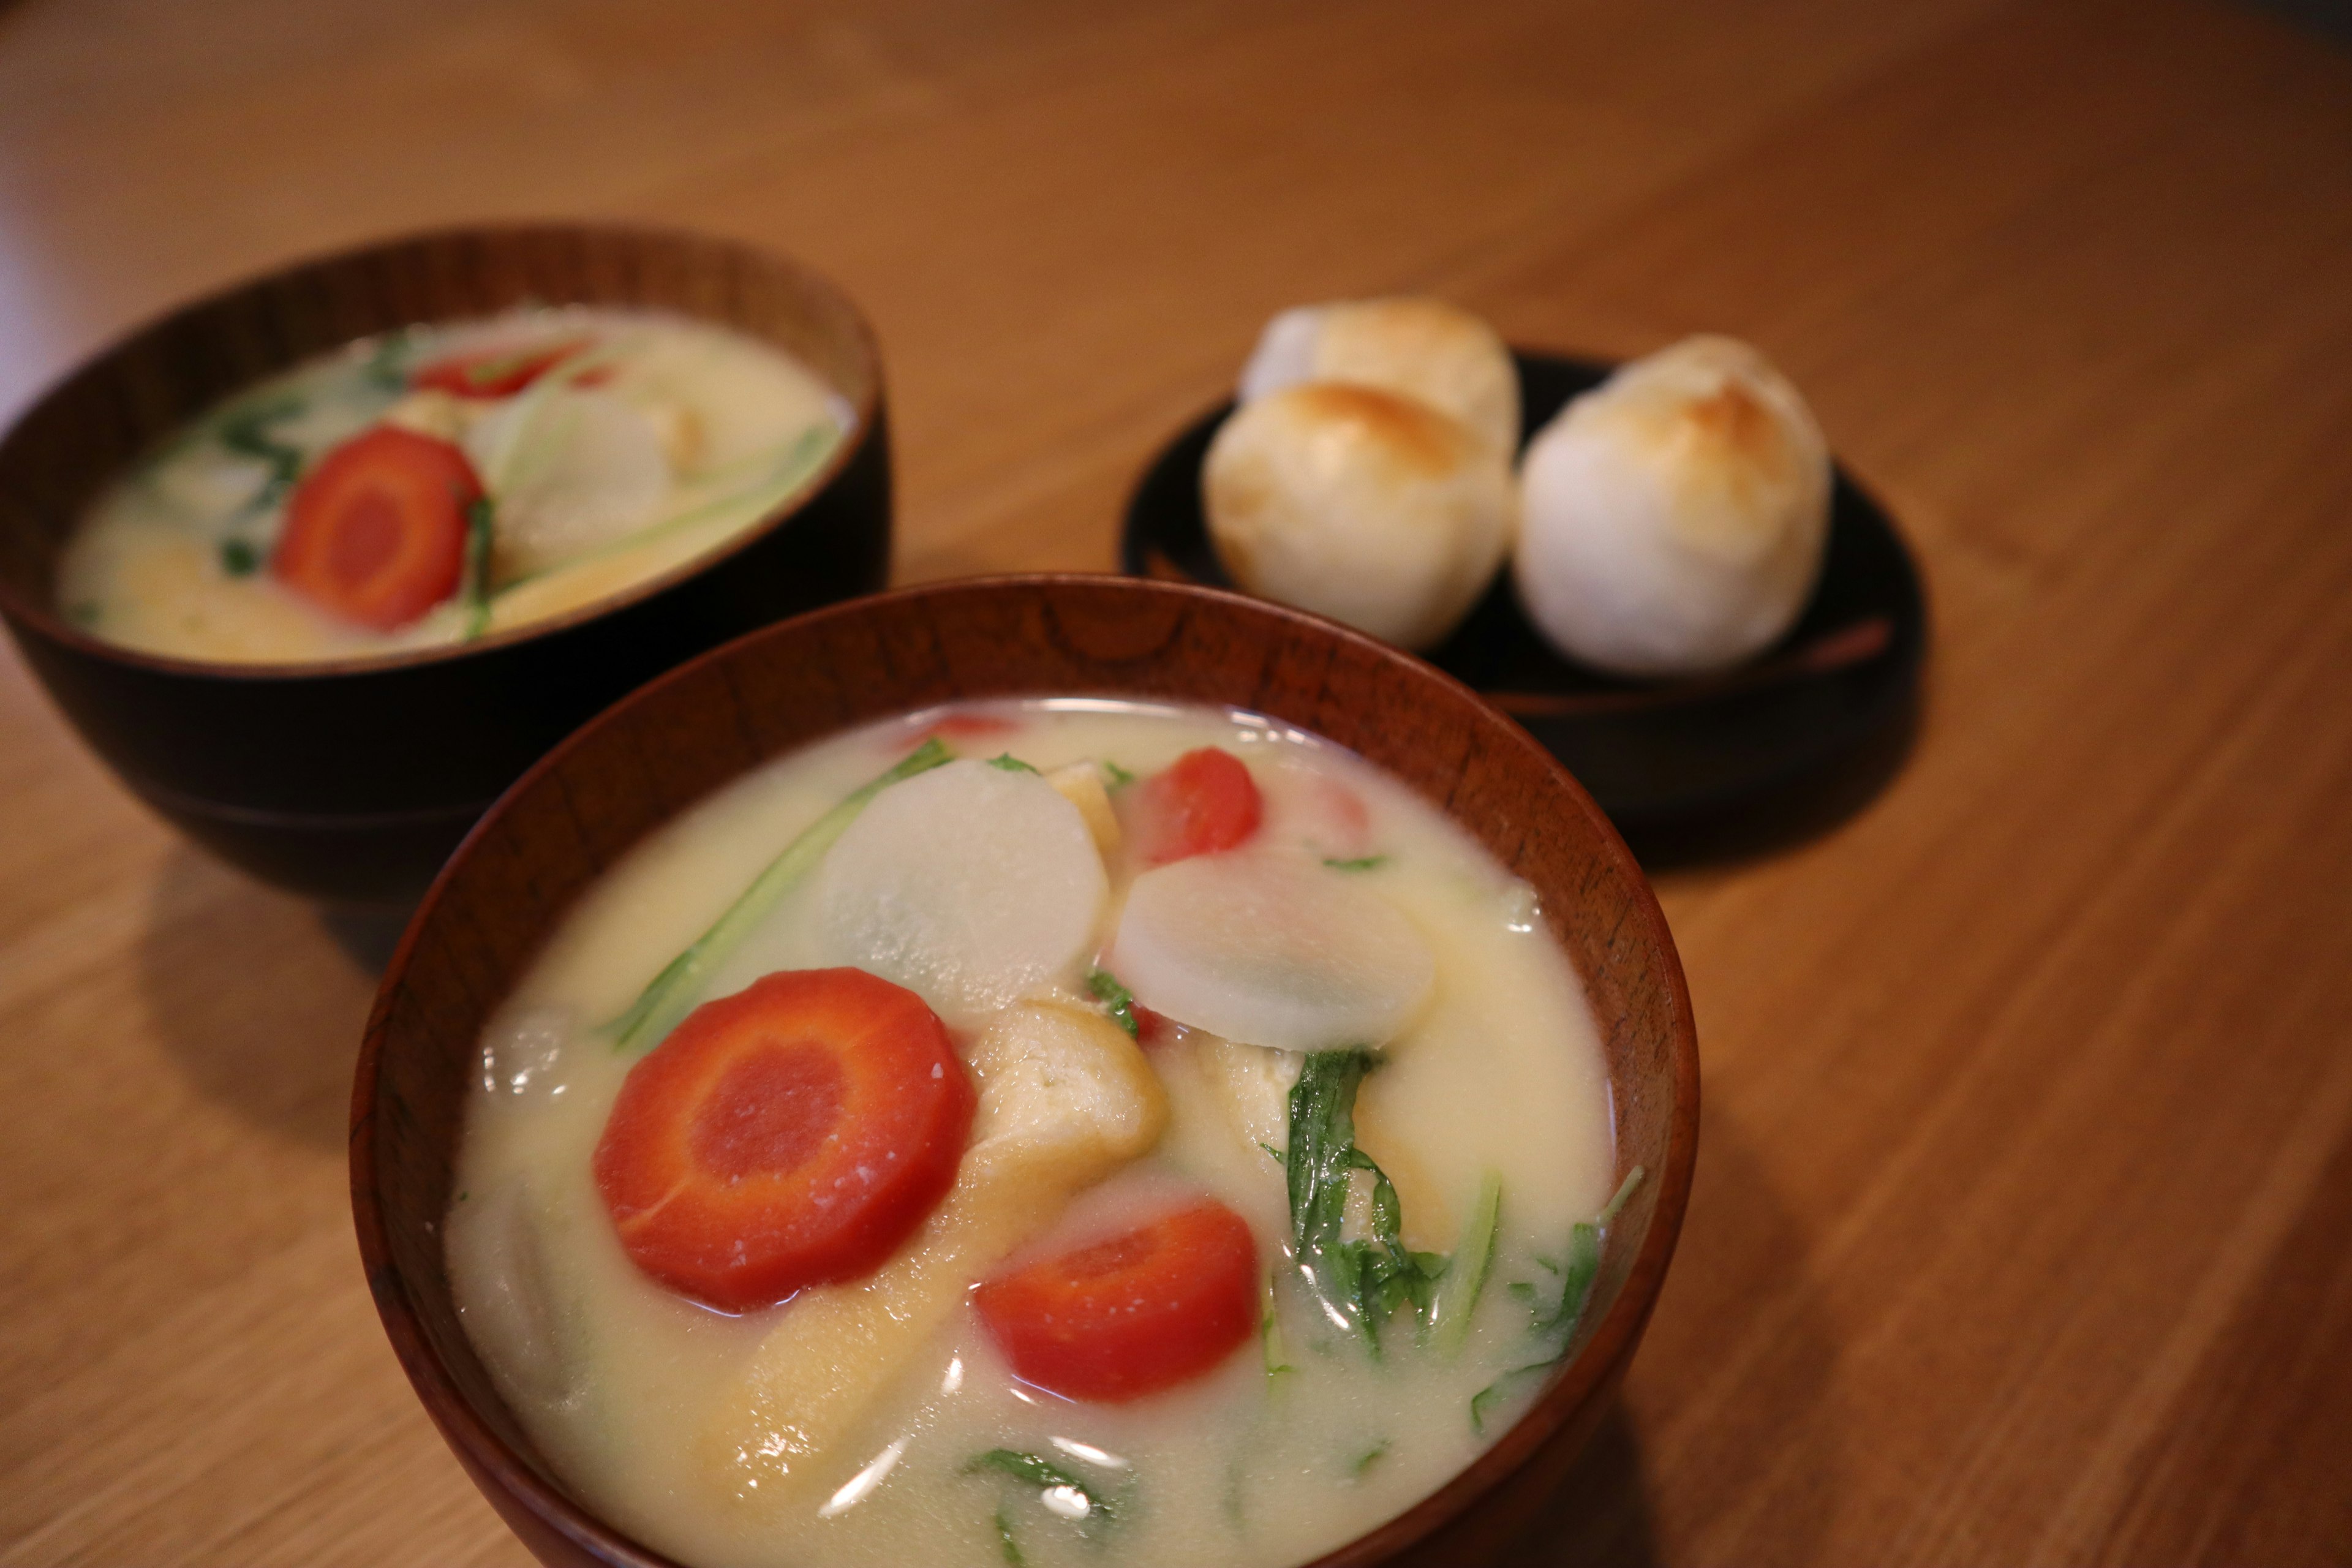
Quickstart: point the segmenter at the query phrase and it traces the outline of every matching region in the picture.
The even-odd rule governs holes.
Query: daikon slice
[[[670,489],[671,472],[661,433],[641,410],[609,392],[572,390],[551,384],[544,393],[536,389],[477,419],[465,434],[465,447],[497,502],[494,538],[500,576],[509,578],[544,571],[584,552],[614,542],[653,521]]]
[[[914,990],[952,1027],[974,1028],[990,1014],[1056,979],[1070,976],[1093,941],[1108,889],[1103,865],[1082,812],[1040,776],[964,759],[895,784],[879,795],[832,847],[818,879],[819,917],[831,956]]]
[[[1359,879],[1286,854],[1239,852],[1192,858],[1145,872],[1134,880],[1117,934],[1110,967],[1147,1007],[1232,1041],[1298,1052],[1385,1045],[1411,1022],[1432,988],[1435,968],[1429,946],[1412,922]]]

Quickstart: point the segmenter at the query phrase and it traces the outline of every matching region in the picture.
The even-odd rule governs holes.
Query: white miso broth
[[[1592,1017],[1530,890],[1407,788],[1341,749],[1251,713],[1076,699],[939,709],[858,730],[764,767],[686,812],[606,873],[568,914],[483,1039],[446,1232],[452,1284],[466,1329],[501,1392],[567,1486],[619,1529],[698,1568],[988,1563],[1293,1564],[1326,1552],[1401,1512],[1454,1476],[1517,1416],[1573,1334],[1617,1179],[1607,1080]],[[771,977],[848,964],[915,993],[979,1088],[951,1190],[873,1271],[724,1311],[655,1276],[623,1237],[600,1163],[629,1110],[623,1085]],[[1245,1320],[1150,1392],[1107,1395],[1057,1365],[1041,1377],[999,1310],[1008,1287],[1204,1202],[1241,1217],[1254,1249]],[[1255,815],[1220,816],[1167,782],[1194,768],[1244,772]],[[1021,1161],[1091,1116],[1108,1130],[1042,1179],[989,1187]],[[862,792],[902,758],[941,742],[961,759]],[[1231,1283],[1171,1282],[1230,1307]],[[1023,1057],[1040,1029],[1062,1043]]]
[[[212,407],[103,490],[67,542],[55,589],[61,613],[99,637],[142,651],[217,662],[300,663],[358,658],[470,641],[592,605],[707,555],[803,491],[856,424],[849,404],[806,364],[771,344],[724,327],[667,313],[587,307],[532,307],[478,320],[414,326],[316,357]]]

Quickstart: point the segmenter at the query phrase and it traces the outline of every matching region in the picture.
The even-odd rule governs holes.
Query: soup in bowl
[[[837,289],[793,263],[719,240],[646,231],[551,226],[437,233],[308,262],[189,306],[133,334],[47,393],[0,440],[0,615],[60,708],[136,794],[197,839],[265,879],[336,902],[400,906],[411,902],[487,803],[558,738],[646,678],[745,630],[882,584],[889,551],[889,463],[878,357],[869,330]]]
[[[1523,735],[1426,666],[1324,622],[1227,595],[1106,579],[1023,579],[919,589],[807,616],[701,659],[612,710],[543,763],[493,812],[429,895],[386,979],[359,1069],[352,1169],[362,1247],[394,1346],[469,1471],[545,1561],[705,1564],[1118,1560],[1158,1563],[1461,1561],[1502,1536],[1558,1474],[1631,1354],[1679,1226],[1696,1130],[1696,1051],[1673,948],[1639,872],[1581,793]]]

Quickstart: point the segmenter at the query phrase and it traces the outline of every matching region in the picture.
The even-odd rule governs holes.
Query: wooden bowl
[[[1118,577],[1037,576],[959,582],[903,591],[825,609],[753,635],[678,668],[605,713],[541,761],[484,818],[426,895],[384,977],[360,1056],[352,1111],[352,1180],[360,1247],[385,1330],[430,1415],[485,1495],[543,1563],[667,1565],[672,1561],[607,1526],[556,1477],[496,1391],[467,1337],[453,1303],[440,1234],[480,1032],[567,910],[599,876],[654,829],[745,772],[848,726],[953,699],[1087,693],[1237,705],[1283,719],[1338,742],[1391,771],[1466,827],[1539,892],[1547,920],[1580,972],[1608,1057],[1622,1171],[1638,1163],[1648,1174],[1609,1236],[1592,1305],[1570,1354],[1519,1422],[1452,1482],[1405,1513],[1318,1562],[1318,1568],[1475,1563],[1504,1543],[1564,1474],[1632,1356],[1659,1289],[1684,1214],[1696,1146],[1698,1089],[1696,1044],[1680,964],[1659,908],[1633,858],[1587,795],[1526,732],[1430,666],[1333,623],[1233,594]]]
[[[261,879],[336,903],[405,907],[494,797],[555,742],[627,691],[692,655],[797,611],[882,586],[888,566],[891,518],[888,447],[878,348],[856,307],[832,285],[796,264],[712,238],[604,226],[539,226],[456,230],[409,237],[300,264],[187,306],[132,333],[50,390],[0,440],[0,616],[57,704],[131,789],[193,837]],[[644,307],[710,320],[776,343],[809,364],[856,410],[857,427],[799,497],[709,555],[586,608],[465,645],[358,660],[280,666],[213,663],[137,652],[96,639],[58,615],[53,594],[61,545],[100,489],[145,452],[224,396],[317,353],[406,324],[492,314],[522,302]]]

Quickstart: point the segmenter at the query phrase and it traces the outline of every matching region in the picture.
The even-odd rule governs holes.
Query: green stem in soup
[[[1139,1024],[1136,1016],[1132,993],[1109,972],[1097,967],[1090,970],[1085,978],[1089,993],[1104,1005],[1105,1011],[1131,1038],[1139,1037]]]
[[[1135,773],[1114,762],[1104,760],[1100,764],[1106,776],[1108,790],[1114,793],[1134,783],[1137,777]]]
[[[988,765],[1001,771],[1037,774],[1041,770],[1006,752],[988,760]]]
[[[1384,854],[1376,854],[1350,858],[1324,857],[1323,863],[1326,867],[1345,872],[1360,872],[1373,870],[1387,863],[1389,857]]]
[[[1637,1165],[1627,1174],[1617,1192],[1594,1220],[1572,1226],[1567,1254],[1558,1265],[1538,1258],[1538,1261],[1555,1271],[1560,1281],[1556,1303],[1536,1305],[1534,1329],[1538,1335],[1557,1334],[1563,1342],[1572,1336],[1586,1307],[1598,1274],[1604,1234],[1643,1178],[1643,1169]],[[1527,1292],[1513,1291],[1533,1300],[1539,1295],[1531,1286]]]
[[[215,431],[221,445],[233,453],[266,464],[269,478],[245,508],[247,514],[265,512],[278,502],[299,479],[306,458],[302,450],[271,436],[268,426],[303,412],[305,405],[299,396],[281,395],[257,399],[233,409],[221,418]]]
[[[1493,1405],[1513,1394],[1530,1377],[1547,1371],[1557,1363],[1557,1357],[1510,1369],[1473,1395],[1469,1403],[1470,1422],[1475,1435],[1485,1436],[1486,1417]]]
[[[467,613],[464,636],[468,641],[484,636],[489,628],[491,616],[490,595],[491,558],[495,539],[496,502],[485,495],[475,500],[467,509],[467,531],[464,586]]]
[[[1431,1317],[1438,1350],[1449,1357],[1459,1354],[1466,1341],[1472,1318],[1493,1265],[1499,1224],[1502,1194],[1500,1173],[1491,1170],[1486,1172],[1464,1236],[1440,1281]]]
[[[849,825],[885,787],[952,761],[952,753],[933,736],[893,767],[846,797],[792,840],[707,931],[653,978],[633,1005],[605,1026],[621,1051],[634,1050],[657,1043],[690,1011],[703,984],[750,933],[811,873]]]
[[[1261,1302],[1260,1327],[1265,1371],[1270,1384],[1282,1374],[1292,1373],[1295,1369],[1289,1364],[1279,1320],[1276,1275],[1270,1271],[1265,1279]]]
[[[1390,1177],[1355,1143],[1352,1111],[1360,1083],[1372,1060],[1362,1049],[1310,1053],[1289,1099],[1289,1140],[1285,1161],[1295,1249],[1300,1269],[1318,1305],[1336,1328],[1361,1333],[1373,1355],[1379,1355],[1381,1325],[1408,1301],[1425,1316],[1444,1259],[1409,1252],[1401,1240],[1401,1203]],[[1370,1237],[1350,1240],[1344,1234],[1352,1174],[1360,1170],[1370,1177]]]
[[[999,1447],[976,1456],[962,1467],[966,1475],[997,1471],[1038,1489],[1040,1499],[1052,1512],[1086,1527],[1115,1523],[1120,1510],[1109,1497],[1067,1468],[1031,1453]]]
[[[362,377],[379,390],[396,394],[405,392],[408,386],[409,361],[412,355],[409,329],[401,328],[383,334],[374,341],[361,369]]]
[[[1026,1559],[1020,1548],[1008,1510],[1004,1505],[1000,1504],[995,1512],[994,1522],[1002,1558],[1012,1568],[1027,1568]]]
[[[1469,1410],[1474,1431],[1483,1434],[1486,1409],[1517,1387],[1526,1377],[1554,1365],[1575,1337],[1596,1282],[1606,1233],[1643,1178],[1644,1169],[1637,1164],[1629,1172],[1615,1193],[1593,1220],[1572,1226],[1567,1255],[1557,1262],[1538,1257],[1535,1261],[1558,1277],[1557,1300],[1546,1301],[1546,1293],[1531,1283],[1517,1280],[1509,1287],[1512,1295],[1529,1303],[1533,1313],[1532,1331],[1538,1342],[1550,1342],[1548,1357],[1505,1373],[1472,1398]]]
[[[225,573],[233,577],[250,576],[263,564],[264,555],[260,548],[250,541],[240,537],[232,536],[222,541],[219,548],[220,563]]]

